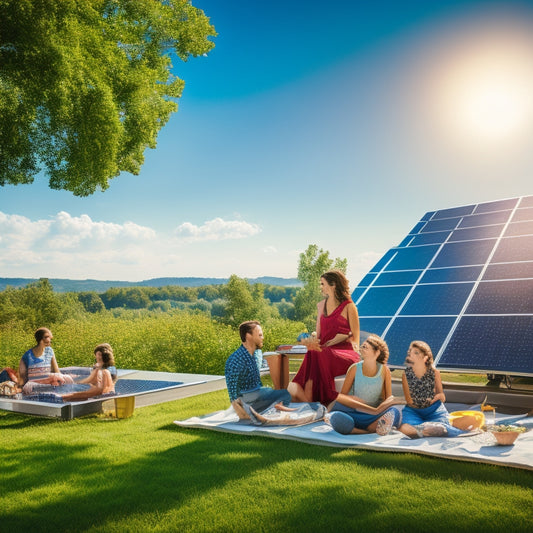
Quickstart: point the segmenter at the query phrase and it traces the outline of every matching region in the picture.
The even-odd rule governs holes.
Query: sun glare
[[[434,102],[437,108],[436,112],[448,135],[461,143],[484,147],[488,145],[510,143],[522,141],[533,133],[533,40],[529,35],[507,32],[494,32],[476,36],[472,36],[441,60],[439,65],[433,69],[433,80]]]
[[[500,71],[487,71],[475,79],[464,78],[464,88],[457,90],[457,97],[458,116],[465,129],[465,133],[478,136],[490,140],[502,140],[522,131],[529,121],[531,112],[531,96],[526,89],[526,85],[519,75],[506,75],[504,68]]]

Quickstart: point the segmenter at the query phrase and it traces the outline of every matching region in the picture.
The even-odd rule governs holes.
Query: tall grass
[[[116,316],[108,312],[90,315],[84,319],[71,319],[59,324],[49,326],[53,333],[53,347],[60,366],[88,366],[93,364],[93,347],[102,342],[108,342],[113,346],[118,368],[125,368],[158,371],[215,374],[223,374],[225,361],[241,342],[236,328],[214,321],[205,314],[184,312],[152,313],[130,311]],[[11,325],[0,330],[0,366],[10,366],[17,369],[21,355],[34,344],[33,332]],[[297,336],[302,330],[303,324],[281,319],[273,319],[264,325],[265,349],[272,350],[276,345],[295,342]]]
[[[533,473],[522,470],[408,454],[396,454],[316,446],[293,441],[253,437],[177,427],[172,421],[227,408],[227,391],[220,391],[136,410],[131,419],[109,421],[95,415],[65,422],[0,412],[3,457],[0,475],[0,527],[1,531],[64,532],[248,532],[293,531],[452,532],[525,532],[533,529]]]

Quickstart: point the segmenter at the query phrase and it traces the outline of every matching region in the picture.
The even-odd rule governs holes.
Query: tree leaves
[[[51,188],[68,190],[81,197],[108,188],[110,179],[125,171],[138,175],[143,164],[145,148],[155,148],[158,133],[177,109],[177,100],[182,94],[185,83],[171,72],[173,55],[183,60],[206,53],[215,45],[209,38],[217,34],[202,11],[183,0],[166,1],[144,0],[0,0],[0,185],[30,183],[44,166]]]

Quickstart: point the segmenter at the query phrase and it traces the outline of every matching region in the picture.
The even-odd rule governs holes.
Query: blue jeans
[[[273,389],[269,387],[262,387],[253,391],[243,392],[241,395],[242,400],[251,406],[256,412],[260,413],[276,403],[283,403],[283,405],[288,406],[291,401],[291,394],[285,389]]]
[[[334,430],[342,434],[350,434],[354,428],[363,430],[367,430],[368,426],[390,411],[394,414],[395,420],[393,425],[397,428],[400,424],[401,418],[400,412],[396,407],[391,407],[376,415],[365,413],[343,405],[336,401],[331,410],[330,423]]]
[[[404,406],[402,416],[402,422],[409,425],[416,426],[426,422],[436,422],[444,424],[449,424],[449,414],[446,408],[441,401],[438,401],[433,404],[425,408],[413,408],[408,406]]]
[[[402,423],[408,424],[412,426],[417,426],[425,422],[436,422],[445,425],[447,430],[447,437],[455,437],[468,432],[454,427],[449,423],[449,413],[444,405],[440,400],[425,408],[413,408],[408,406],[404,406],[402,412]]]

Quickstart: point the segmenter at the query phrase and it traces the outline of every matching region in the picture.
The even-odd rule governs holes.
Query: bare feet
[[[418,437],[441,437],[446,436],[447,432],[446,428],[443,424],[435,422],[427,422],[415,427]]]
[[[394,419],[394,413],[391,411],[387,411],[382,417],[378,419],[376,429],[376,433],[381,436],[388,435],[391,431],[393,427]]]
[[[251,418],[250,417],[246,412],[243,407],[240,399],[238,399],[233,402],[232,401],[232,405],[240,420],[248,420]]]

